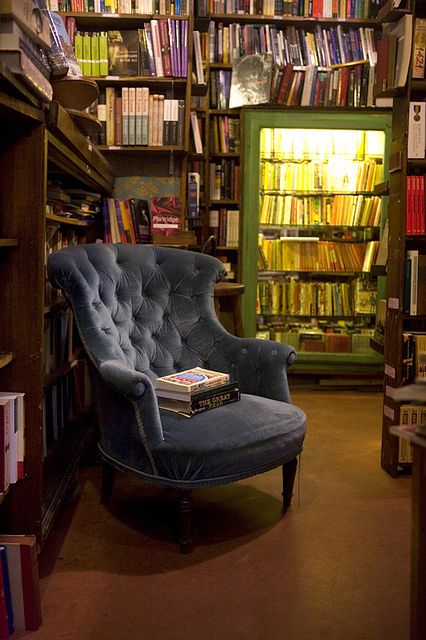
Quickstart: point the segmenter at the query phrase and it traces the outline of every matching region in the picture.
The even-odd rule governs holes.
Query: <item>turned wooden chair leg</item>
[[[108,463],[104,462],[103,461],[102,468],[101,499],[100,497],[101,504],[106,505],[111,497],[114,481],[116,473],[116,469]]]
[[[180,550],[183,553],[189,553],[193,550],[192,533],[192,494],[191,490],[179,490],[177,499],[178,513],[178,531]]]
[[[282,493],[283,499],[283,512],[285,513],[287,509],[291,506],[293,491],[297,467],[297,458],[295,458],[282,465],[282,471],[283,489]]]

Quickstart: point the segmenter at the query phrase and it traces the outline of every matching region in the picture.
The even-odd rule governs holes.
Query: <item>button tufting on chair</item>
[[[176,490],[179,508],[179,540],[182,552],[192,550],[191,517],[191,491],[200,487],[211,487],[236,481],[282,466],[283,482],[283,512],[290,506],[298,456],[302,450],[307,422],[302,411],[291,403],[286,371],[297,355],[292,347],[271,341],[234,337],[221,325],[215,312],[213,294],[215,284],[226,276],[222,262],[211,256],[178,249],[141,245],[111,245],[98,243],[67,247],[48,257],[48,274],[52,284],[63,290],[73,309],[77,327],[89,356],[98,424],[99,449],[105,465],[100,499],[106,503],[112,491],[113,471],[117,469],[137,475],[145,481]],[[159,410],[154,389],[156,377],[195,366],[226,372],[236,381],[241,392],[240,401],[200,413],[189,419],[176,413]]]

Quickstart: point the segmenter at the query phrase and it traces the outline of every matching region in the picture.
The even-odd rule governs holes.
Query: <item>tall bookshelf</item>
[[[426,94],[426,79],[412,79],[412,59],[405,87],[394,89],[391,84],[384,94],[393,97],[392,139],[389,169],[389,241],[388,248],[386,313],[384,339],[384,351],[385,365],[381,463],[383,468],[393,477],[411,471],[410,456],[402,456],[400,440],[390,432],[391,427],[398,424],[402,418],[400,410],[401,404],[393,399],[394,390],[410,381],[415,374],[415,357],[413,363],[412,354],[407,353],[407,335],[426,332],[426,319],[424,315],[414,314],[404,302],[410,289],[410,281],[406,274],[407,260],[407,252],[415,250],[422,254],[426,253],[425,232],[415,233],[407,227],[408,201],[408,182],[413,175],[423,180],[426,173],[426,160],[422,158],[415,159],[411,157],[408,149],[409,109],[410,102],[424,102]],[[391,9],[390,3],[386,3],[379,15],[385,27],[399,22],[406,13],[411,11],[414,18],[426,18],[426,9],[421,1],[406,3],[402,9]],[[419,208],[419,212],[424,221],[424,201]],[[411,361],[411,368],[407,366],[407,359]]]
[[[95,80],[106,103],[106,118],[109,119],[108,110],[108,101],[112,91],[122,103],[118,110],[123,109],[124,96],[123,91],[148,90],[150,96],[162,96],[163,116],[166,101],[179,102],[179,134],[172,139],[165,139],[165,133],[161,140],[128,143],[123,137],[108,138],[108,121],[106,138],[98,145],[98,149],[107,157],[117,176],[129,175],[146,177],[148,182],[152,176],[166,176],[170,178],[173,194],[181,198],[184,217],[183,226],[187,226],[187,180],[190,112],[189,107],[192,88],[192,55],[188,55],[186,69],[167,71],[164,64],[162,74],[154,72],[149,76],[145,68],[131,71],[109,66],[104,75],[99,75],[97,67],[88,69],[81,63],[82,71]],[[153,22],[157,24],[163,23],[168,31],[173,23],[174,38],[183,49],[191,53],[193,44],[194,17],[192,7],[192,1],[188,1],[185,6],[181,3],[181,11],[178,15],[156,12],[150,15],[135,13],[119,13],[79,12],[68,10],[59,12],[71,31],[82,34],[83,38],[95,34],[118,33],[125,37],[132,33],[131,51],[137,56],[138,45],[137,32],[143,33],[148,29],[152,34]],[[117,108],[115,123],[110,125],[110,129],[122,129],[122,122],[117,121]],[[177,107],[170,117],[177,124]],[[84,54],[79,53],[75,42],[76,57],[81,59]],[[62,3],[65,8],[72,8],[73,3]],[[169,49],[168,56],[171,65],[172,54]],[[130,102],[127,109],[131,109]]]
[[[384,359],[370,348],[369,341],[375,325],[377,278],[372,275],[368,252],[375,253],[386,214],[386,200],[377,194],[377,188],[387,177],[387,161],[390,143],[390,115],[376,109],[365,112],[307,111],[298,110],[246,109],[243,114],[244,144],[244,174],[251,178],[244,181],[243,195],[244,217],[242,229],[242,280],[246,287],[243,308],[244,327],[248,335],[264,336],[295,345],[298,355],[294,373],[328,376],[339,375],[373,377],[381,374]]]
[[[0,108],[2,121],[5,125],[0,153],[0,238],[2,289],[2,306],[0,314],[0,351],[4,354],[0,360],[0,388],[4,391],[25,392],[25,477],[9,487],[8,491],[0,496],[0,531],[7,533],[35,533],[41,546],[68,491],[74,480],[79,458],[88,434],[85,423],[78,422],[46,452],[44,445],[43,399],[48,385],[52,384],[45,375],[43,363],[44,317],[55,310],[45,308],[46,187],[49,176],[60,177],[73,185],[108,193],[113,189],[113,176],[109,164],[79,131],[64,110],[54,102],[47,112],[33,95],[11,75],[5,67],[0,66]],[[57,382],[68,374],[65,369],[73,364],[69,362],[55,372]]]
[[[206,233],[220,234],[217,227],[219,216],[225,218],[227,211],[239,211],[239,228],[244,228],[242,201],[242,180],[231,181],[230,198],[223,187],[228,176],[237,173],[241,176],[241,162],[242,144],[228,145],[229,130],[238,130],[237,138],[242,137],[241,114],[244,108],[229,108],[230,89],[234,64],[246,54],[268,52],[272,58],[271,103],[282,109],[297,107],[305,104],[309,108],[315,108],[313,90],[311,99],[302,101],[302,91],[288,91],[278,96],[284,73],[289,70],[290,85],[294,79],[302,89],[307,68],[315,68],[316,79],[324,86],[332,77],[336,86],[350,85],[360,87],[352,95],[343,88],[338,105],[344,108],[372,105],[373,99],[372,90],[374,79],[374,38],[371,33],[377,28],[376,4],[349,7],[346,3],[339,3],[338,13],[329,15],[307,3],[276,3],[272,11],[269,2],[244,3],[243,9],[240,3],[211,0],[208,4],[210,22],[205,39],[204,51],[209,74],[209,90],[206,103],[205,136]],[[241,279],[242,248],[240,235],[237,247],[222,246],[222,251],[233,264],[237,279]],[[337,94],[325,105],[325,100],[320,106],[336,107]],[[215,179],[220,186],[215,192]],[[353,61],[360,62],[351,68]]]

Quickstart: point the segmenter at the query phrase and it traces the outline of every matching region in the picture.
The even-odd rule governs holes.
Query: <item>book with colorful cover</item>
[[[192,392],[230,381],[229,380],[229,374],[210,370],[199,367],[195,367],[190,369],[160,377],[155,380],[155,389],[178,390],[185,392]]]
[[[153,236],[158,235],[170,236],[178,233],[181,229],[182,213],[182,206],[180,198],[176,196],[156,196],[151,198],[150,204],[151,214],[151,230]]]

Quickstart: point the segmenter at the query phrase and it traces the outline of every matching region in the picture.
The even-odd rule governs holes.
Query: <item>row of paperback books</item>
[[[349,1],[343,0],[222,0],[209,0],[209,11],[213,13],[224,14],[275,16],[298,16],[308,18],[374,18],[377,14],[380,3],[376,0],[355,0]]]
[[[284,158],[279,162],[262,161],[260,166],[261,172],[261,185],[264,190],[275,190],[283,192],[297,191],[303,196],[313,192],[322,192],[328,195],[332,192],[340,193],[360,192],[372,192],[375,185],[382,181],[383,171],[383,165],[373,160],[368,161],[353,159],[348,159],[336,149],[335,156],[326,156],[322,162],[315,160],[315,149],[310,149],[303,158],[299,156]]]
[[[230,153],[234,152],[238,153],[240,150],[240,122],[238,116],[234,117],[221,115],[222,116],[213,116],[211,120],[211,125],[209,130],[210,138],[210,149],[212,153]]]
[[[266,194],[261,197],[260,212],[260,224],[285,225],[320,225],[343,226],[378,226],[380,222],[381,198],[377,196],[351,195],[321,196],[314,196],[270,195]]]
[[[210,163],[210,200],[232,199],[239,200],[240,188],[240,166],[238,161],[234,160],[223,159],[218,163]]]
[[[155,391],[160,409],[174,412],[189,418],[207,410],[213,409],[240,400],[240,393],[237,382],[231,380],[228,374],[196,367],[191,369],[179,372],[158,378],[155,382]]]
[[[402,346],[402,384],[412,384],[416,379],[426,380],[426,334],[419,332],[409,332],[407,331],[402,334],[403,341]]]
[[[310,192],[319,191],[325,192],[329,191],[344,192],[372,192],[375,185],[383,181],[383,165],[375,160],[359,160],[355,158],[348,161],[336,150],[336,158],[326,158],[321,162],[315,159],[315,149],[311,148],[311,152],[307,151],[303,162],[300,157],[283,159],[279,162],[266,159],[261,160],[260,169],[261,173],[260,182],[262,190]]]
[[[348,272],[369,272],[377,254],[379,241],[372,241],[363,243],[315,241],[312,237],[308,241],[297,238],[285,237],[278,239],[268,239],[259,233],[259,243],[263,251],[269,270],[276,271],[299,271]]]
[[[75,55],[84,76],[104,77],[102,76],[127,77],[137,76],[187,78],[188,48],[188,21],[171,18],[159,18],[145,22],[144,27],[139,29],[117,30],[105,32],[91,32],[73,31],[73,24],[69,19],[66,23],[74,45]]]
[[[105,93],[105,103],[104,116],[100,111],[101,121],[105,126],[104,136],[106,145],[111,146],[132,145],[153,146],[182,146],[184,138],[184,125],[185,103],[183,99],[172,99],[163,94],[151,93],[148,87],[122,87],[118,89],[111,87],[107,87]],[[100,106],[104,98],[100,96]]]
[[[426,235],[426,216],[425,193],[425,185],[426,175],[412,175],[407,177],[406,190],[406,235]]]
[[[340,25],[326,28],[317,24],[313,30],[300,28],[291,25],[281,28],[271,24],[259,25],[235,23],[228,25],[211,21],[206,37],[208,44],[207,49],[210,63],[228,63],[237,62],[241,57],[251,54],[271,54],[273,66],[282,66],[288,64],[299,66],[313,65],[328,68],[334,65],[359,61],[367,61],[373,66],[377,61],[376,37],[374,29],[369,27],[352,28]]]
[[[188,0],[83,0],[48,0],[50,11],[88,13],[92,12],[96,13],[117,14],[133,14],[152,15],[156,14],[165,15],[188,15]]]
[[[13,635],[15,631],[36,630],[40,627],[42,620],[40,591],[38,569],[38,557],[36,536],[31,535],[0,535],[0,640],[6,640]]]
[[[0,394],[0,494],[6,491],[11,484],[15,484],[18,480],[24,478],[25,434],[25,416],[24,393],[2,391]]]
[[[356,314],[375,314],[376,288],[367,290],[367,295],[364,295],[365,287],[361,279],[344,282],[304,281],[295,278],[291,278],[283,282],[271,281],[260,281],[257,286],[257,309],[259,314],[263,316],[279,315],[294,316],[335,316],[340,317],[345,316],[350,317]]]
[[[355,107],[354,108],[374,106],[375,68],[366,63],[350,67],[346,66],[331,69],[323,70],[315,66],[310,65],[303,69],[296,69],[291,65],[287,65],[282,69],[277,69],[272,80],[269,102],[280,105],[293,106]]]
[[[209,214],[209,233],[214,236],[217,246],[238,247],[239,243],[239,209],[230,209],[222,206],[220,209],[210,209]]]
[[[193,244],[193,239],[190,234],[182,230],[182,204],[180,198],[176,196],[154,196],[149,201],[139,198],[122,199],[110,197],[103,200],[102,211],[104,234],[104,241],[109,243],[140,244],[161,241],[162,242],[169,238],[178,242],[186,235],[184,244]]]

